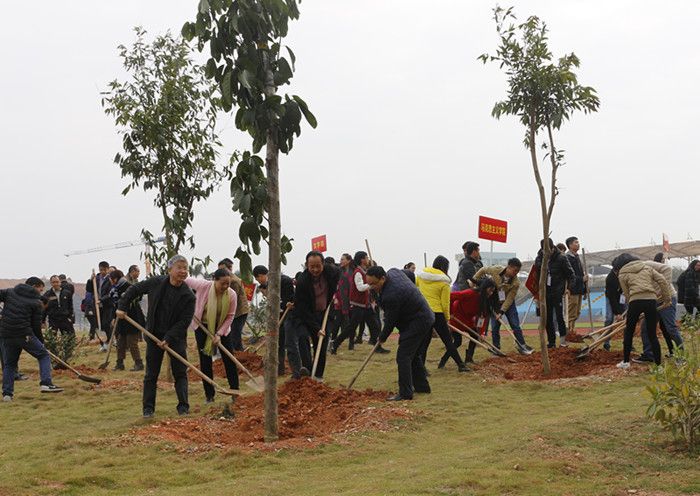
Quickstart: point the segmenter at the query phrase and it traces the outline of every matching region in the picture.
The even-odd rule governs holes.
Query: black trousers
[[[207,355],[202,352],[206,342],[207,334],[198,328],[195,331],[195,337],[199,354],[200,370],[208,377],[213,379],[213,363],[212,356]],[[239,389],[239,378],[237,368],[235,364],[225,353],[221,353],[221,358],[224,365],[229,386],[232,389]],[[222,345],[230,352],[234,352],[233,340],[229,332],[229,335],[220,337]],[[202,380],[206,398],[210,399],[215,397],[215,390],[212,385]]]
[[[624,361],[629,362],[631,351],[633,338],[639,318],[643,313],[646,321],[645,330],[654,355],[654,360],[657,365],[661,363],[661,351],[656,331],[658,321],[657,304],[656,300],[635,300],[630,302],[628,306],[626,326],[624,336],[623,345]]]
[[[458,366],[462,366],[463,362],[459,354],[453,338],[453,334],[449,329],[443,313],[435,313],[435,319],[434,328],[441,339],[446,348],[446,350],[442,358],[445,362],[450,356]],[[424,351],[427,358],[427,350],[431,340],[428,340]],[[460,337],[460,345],[461,343],[461,335]]]
[[[546,328],[548,340],[548,345],[552,346],[556,345],[555,317],[558,330],[561,338],[567,334],[567,328],[564,320],[563,305],[563,297],[559,295],[551,295],[547,294],[546,300],[547,318]]]
[[[157,383],[165,351],[162,349],[150,339],[146,339],[146,367],[144,380],[143,399],[143,411],[155,411]],[[175,381],[175,389],[178,400],[177,409],[178,413],[189,411],[188,394],[188,390],[187,367],[176,359],[171,358],[171,368],[173,377]],[[187,351],[186,340],[183,339],[178,341],[171,346],[172,350],[184,358],[187,358]]]
[[[87,320],[90,325],[89,334],[89,339],[94,339],[96,335],[97,329],[98,331],[97,319],[95,315],[91,313],[86,313],[85,316]]]
[[[287,354],[287,358],[291,369],[293,378],[300,378],[300,367],[304,367],[311,372],[313,361],[310,342],[310,333],[315,333],[321,326],[324,312],[320,312],[315,315],[318,321],[318,329],[309,331],[304,323],[288,318],[285,322],[285,345]],[[323,359],[325,366],[325,355]]]
[[[396,356],[396,360],[398,371],[399,393],[403,398],[412,399],[414,391],[422,393],[430,393],[430,387],[420,352],[421,346],[425,340],[425,336],[431,333],[432,325],[430,322],[418,321],[412,321],[405,330],[400,330],[398,348]]]
[[[334,342],[335,346],[339,347],[345,339],[350,339],[350,348],[352,349],[355,342],[355,331],[359,325],[366,324],[370,332],[370,339],[369,344],[375,345],[380,331],[381,325],[374,311],[371,307],[364,308],[355,306],[352,306],[350,310],[350,318],[348,326],[344,329]]]
[[[231,331],[229,334],[231,337],[234,349],[234,350],[239,351],[243,351],[242,334],[247,318],[248,314],[244,314],[234,318],[231,325]]]
[[[279,328],[278,339],[278,375],[284,375],[285,371],[286,345],[285,332],[286,327],[284,321]],[[281,319],[282,314],[280,314]]]
[[[71,334],[75,334],[74,326],[68,317],[53,317],[49,316],[49,326],[54,329],[58,330],[62,335]]]

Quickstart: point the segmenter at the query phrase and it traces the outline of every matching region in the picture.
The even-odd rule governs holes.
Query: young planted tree
[[[196,21],[186,23],[181,30],[186,39],[197,38],[200,50],[209,47],[210,57],[206,65],[207,76],[217,82],[221,96],[219,102],[223,110],[229,112],[236,106],[235,124],[237,128],[248,133],[253,140],[252,153],[246,151],[237,165],[231,184],[233,210],[240,212],[242,222],[238,232],[243,246],[235,253],[240,262],[242,275],[247,276],[252,272],[251,253],[259,254],[261,240],[269,244],[268,318],[267,323],[268,335],[265,365],[265,439],[269,442],[278,439],[277,390],[277,356],[281,277],[281,267],[285,254],[291,250],[291,241],[281,235],[279,196],[279,152],[286,154],[292,149],[294,138],[300,136],[302,115],[313,128],[317,121],[301,97],[277,94],[278,87],[288,84],[293,76],[295,57],[290,48],[281,46],[282,40],[287,34],[289,21],[299,19],[297,0],[200,0]],[[257,155],[265,147],[265,161]],[[289,59],[282,55],[283,47]]]
[[[573,53],[564,56],[555,61],[548,45],[547,25],[535,16],[529,17],[526,22],[518,24],[512,8],[504,10],[498,7],[493,10],[500,42],[494,55],[484,54],[478,58],[484,62],[497,62],[507,76],[508,94],[506,99],[495,104],[491,114],[497,119],[504,115],[515,115],[526,129],[524,143],[529,152],[536,183],[539,193],[544,244],[542,267],[539,276],[539,297],[541,313],[539,330],[544,374],[550,374],[550,367],[546,344],[546,296],[549,258],[551,254],[549,245],[550,225],[558,193],[557,172],[564,164],[564,152],[555,146],[555,134],[574,112],[579,111],[586,113],[597,111],[600,102],[593,88],[579,85],[574,69],[579,67],[579,58]],[[537,148],[537,138],[544,136],[542,147],[545,152],[544,161],[549,160],[551,168],[548,197],[540,169]]]
[[[109,90],[103,93],[102,104],[106,114],[113,116],[122,139],[123,151],[116,155],[114,161],[120,167],[122,176],[130,181],[121,194],[127,195],[131,190],[142,187],[144,191],[155,190],[154,204],[161,210],[165,237],[164,246],[159,246],[150,232],[144,229],[142,234],[150,250],[150,256],[157,267],[162,268],[166,259],[177,253],[185,245],[194,248],[194,238],[188,231],[192,227],[195,203],[207,198],[230,173],[227,165],[222,167],[217,164],[217,150],[220,145],[215,129],[217,110],[212,97],[216,90],[205,76],[204,69],[190,59],[191,49],[183,39],[174,37],[169,33],[155,38],[151,44],[146,41],[146,30],[135,27],[137,38],[132,47],[119,46],[119,54],[130,77],[124,81],[113,80],[109,85]]]

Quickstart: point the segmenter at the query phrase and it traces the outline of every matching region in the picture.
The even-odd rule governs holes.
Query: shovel
[[[501,324],[506,332],[510,334],[518,350],[522,354],[527,355],[531,355],[535,350],[529,350],[526,348],[518,341],[513,332],[509,327],[503,320],[503,319],[497,316],[497,319]]]
[[[111,336],[108,345],[108,350],[105,362],[97,367],[101,370],[105,370],[109,364],[109,360],[111,353],[116,332],[116,319],[112,322],[111,331]]]
[[[382,344],[380,340],[377,340],[377,342],[372,349],[369,354],[366,358],[357,372],[352,378],[350,382],[347,387],[347,389],[351,389],[354,384],[356,380],[366,367],[370,360],[377,350]]]
[[[134,320],[127,315],[126,314],[123,318],[133,326],[142,332],[146,336],[173,357],[191,369],[201,378],[206,382],[213,386],[219,393],[230,396],[234,396],[238,394],[236,391],[221,387],[214,381],[207,376],[203,372],[173,350],[168,346],[167,342],[162,341],[155,336]]]
[[[62,360],[47,349],[47,351],[51,358],[70,371],[77,375],[78,379],[87,382],[95,384],[101,384],[102,379],[89,376],[82,374],[77,370]]]
[[[583,348],[579,354],[575,358],[579,360],[584,358],[606,341],[626,328],[626,321],[624,320],[617,323],[608,331],[601,336],[597,338],[594,342],[587,346]]]
[[[507,357],[507,355],[497,348],[491,344],[481,339],[480,335],[475,331],[455,317],[453,316],[450,318],[468,330],[470,335],[469,338],[473,341],[480,346],[484,348],[492,354],[501,357]],[[462,331],[450,325],[451,328],[462,335],[466,335],[465,331]],[[477,336],[476,338],[473,336]]]
[[[327,323],[331,306],[329,303],[325,312],[323,320],[322,327],[318,334],[318,338],[316,350],[315,357],[312,369],[312,377],[315,377],[316,372],[326,332]]]
[[[102,340],[99,333],[103,333],[101,323],[100,304],[99,306],[100,300],[96,280],[96,274],[93,268],[92,273],[93,298],[95,307],[95,314],[97,322],[98,328],[98,333],[95,334],[99,342],[101,347],[103,347],[105,343]]]
[[[251,372],[224,346],[220,341],[217,345],[221,352],[231,359],[236,366],[247,375],[251,378],[245,384],[249,387],[257,392],[264,392],[264,386],[259,383],[257,378],[253,376]],[[194,320],[200,329],[213,339],[214,335],[201,321],[201,320],[194,315]]]

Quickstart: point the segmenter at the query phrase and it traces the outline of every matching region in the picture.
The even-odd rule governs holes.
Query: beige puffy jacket
[[[665,278],[661,274],[650,267],[644,261],[633,261],[624,266],[619,273],[619,282],[628,303],[637,300],[655,300],[659,301],[664,305],[671,303],[671,289]]]

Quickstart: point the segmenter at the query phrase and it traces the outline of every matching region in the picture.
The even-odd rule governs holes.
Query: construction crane
[[[67,257],[86,254],[99,252],[108,251],[142,245],[148,244],[144,238],[140,238],[140,239],[132,241],[123,242],[111,245],[101,246],[87,249],[83,250],[79,250],[70,252],[63,254]],[[161,243],[165,241],[165,236],[160,236],[153,241],[156,243]]]

